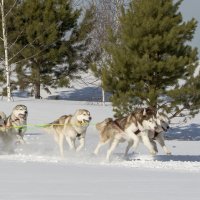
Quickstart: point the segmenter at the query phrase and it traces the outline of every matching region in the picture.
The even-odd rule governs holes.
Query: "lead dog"
[[[0,136],[3,142],[4,147],[4,151],[5,150],[9,152],[13,152],[14,148],[14,146],[17,142],[24,143],[24,135],[26,131],[27,127],[27,118],[28,114],[27,107],[24,105],[18,105],[14,107],[11,114],[6,119],[5,116],[5,112],[4,115],[4,123],[2,127],[1,125],[1,129]]]
[[[5,113],[0,111],[0,127],[6,126],[5,125],[6,117]]]
[[[60,118],[49,124],[48,125],[45,129],[48,132],[53,133],[55,141],[56,141],[59,146],[61,156],[64,156],[63,144],[64,138],[65,138],[71,150],[74,150],[79,151],[84,147],[85,143],[85,138],[87,127],[88,127],[91,120],[90,112],[87,110],[83,109],[79,109],[73,114],[75,115],[64,115],[60,117]],[[76,139],[78,139],[80,144],[76,149],[75,143]]]
[[[0,136],[4,134],[6,125],[6,116],[4,112],[0,112]]]
[[[140,133],[144,143],[147,147],[152,155],[156,153],[153,146],[150,141],[148,135],[148,130],[154,130],[156,126],[156,124],[153,118],[153,113],[152,113],[148,110],[149,115],[146,114],[146,109],[142,109],[144,110],[140,110],[136,111],[125,117],[114,120],[112,118],[108,118],[106,119],[102,122],[96,124],[97,131],[98,129],[100,133],[100,140],[94,152],[97,155],[101,146],[102,146],[107,143],[110,142],[110,147],[107,152],[106,159],[109,160],[112,153],[116,147],[120,142],[128,141],[128,145],[125,152],[126,156],[131,146],[135,149],[137,146],[139,142],[139,137],[135,134]]]

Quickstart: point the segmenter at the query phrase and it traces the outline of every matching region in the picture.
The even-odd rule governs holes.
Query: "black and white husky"
[[[140,138],[142,139],[144,144],[148,149],[151,154],[156,154],[156,152],[153,145],[150,140],[148,135],[149,131],[154,131],[157,125],[156,126],[156,121],[154,115],[154,113],[149,109],[141,109],[137,111],[136,111],[125,117],[114,120],[112,118],[108,118],[106,119],[102,122],[96,124],[96,127],[100,134],[100,140],[94,152],[96,155],[99,153],[99,149],[105,144],[109,142],[110,142],[110,146],[107,152],[106,159],[109,160],[112,153],[118,144],[121,142],[127,141],[128,145],[125,152],[125,156],[127,155],[130,148],[133,147],[135,150],[139,144]]]

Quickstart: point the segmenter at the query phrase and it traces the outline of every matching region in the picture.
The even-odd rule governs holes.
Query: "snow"
[[[25,136],[26,144],[18,146],[15,154],[11,155],[4,154],[0,155],[0,200],[28,200],[37,199],[42,200],[73,199],[80,200],[121,199],[141,199],[166,200],[170,199],[183,200],[189,199],[192,200],[199,199],[200,192],[199,188],[200,180],[200,156],[199,152],[200,134],[199,135],[200,126],[199,122],[200,114],[185,124],[173,125],[167,136],[166,143],[174,154],[167,157],[159,147],[159,154],[153,157],[147,154],[147,149],[141,144],[139,148],[135,154],[129,153],[129,159],[124,159],[123,155],[125,148],[125,144],[120,144],[115,151],[110,163],[105,161],[106,146],[100,151],[100,155],[96,157],[92,153],[98,141],[98,134],[95,128],[95,123],[113,115],[111,105],[102,106],[94,102],[44,100],[22,99],[15,97],[13,102],[0,101],[0,110],[9,115],[13,107],[18,104],[23,104],[27,106],[29,111],[28,120],[29,127]],[[58,148],[53,139],[52,135],[45,133],[41,128],[34,126],[45,124],[54,120],[61,115],[73,113],[80,108],[88,109],[91,113],[93,119],[87,131],[86,146],[83,152],[77,153],[69,151],[66,143],[65,146],[65,158],[60,158]]]

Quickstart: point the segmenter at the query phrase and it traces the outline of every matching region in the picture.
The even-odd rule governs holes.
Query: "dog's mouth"
[[[28,114],[19,114],[18,117],[24,119],[26,119],[27,115]]]
[[[83,123],[89,123],[91,121],[88,119],[89,120],[83,119]]]
[[[91,118],[87,119],[83,119],[81,122],[82,125],[85,125],[90,123],[91,119]]]
[[[161,127],[157,127],[156,126],[155,131],[159,133],[164,131],[165,130]]]

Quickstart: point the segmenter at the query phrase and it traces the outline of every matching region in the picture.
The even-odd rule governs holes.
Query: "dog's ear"
[[[132,114],[128,116],[127,119],[127,123],[130,123],[133,118],[134,118]]]
[[[111,118],[107,118],[104,120],[105,122],[106,123],[113,121],[113,119]]]

